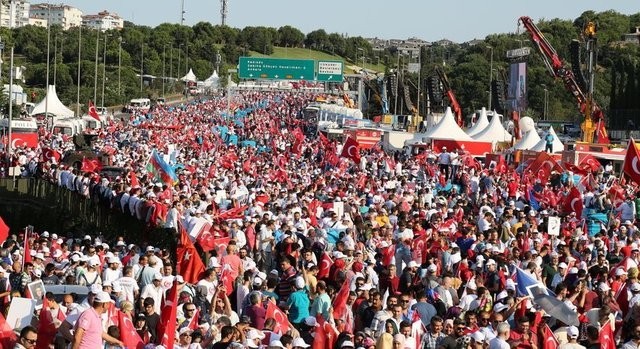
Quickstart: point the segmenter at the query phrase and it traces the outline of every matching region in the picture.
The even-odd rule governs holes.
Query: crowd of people
[[[91,231],[85,236],[13,230],[0,251],[0,309],[8,315],[14,297],[39,298],[30,292],[30,285],[41,281],[45,290],[31,325],[23,327],[15,339],[17,348],[49,347],[94,348],[104,347],[193,348],[346,349],[529,348],[638,348],[640,344],[639,233],[634,186],[614,180],[612,168],[592,168],[577,182],[573,174],[553,173],[544,178],[508,167],[485,166],[467,159],[456,150],[427,151],[418,155],[384,152],[380,146],[361,151],[358,161],[342,155],[342,143],[319,135],[304,135],[304,121],[297,118],[301,109],[318,96],[306,92],[236,92],[229,109],[227,99],[217,97],[132,115],[129,120],[113,121],[100,131],[93,149],[108,155],[110,164],[124,168],[124,175],[113,178],[64,165],[43,153],[51,149],[64,153],[73,143],[57,135],[44,134],[38,149],[18,149],[14,161],[35,170],[28,173],[37,174],[122,214],[132,215],[175,240],[187,239],[198,249],[195,255],[154,247],[150,236],[147,243],[134,245],[126,235],[108,241]],[[578,190],[581,207],[610,213],[611,218],[594,229],[585,224],[584,214],[565,209],[564,201]],[[58,294],[54,285],[75,285],[74,292]],[[156,151],[164,166],[151,161]]]

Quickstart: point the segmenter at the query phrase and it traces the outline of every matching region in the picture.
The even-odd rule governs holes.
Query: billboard
[[[508,93],[507,97],[511,110],[522,112],[527,108],[527,83],[526,78],[527,66],[527,62],[518,62],[510,64],[510,73]]]

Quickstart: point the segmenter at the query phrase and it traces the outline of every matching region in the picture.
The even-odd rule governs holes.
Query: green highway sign
[[[316,81],[333,82],[343,82],[343,61],[318,61]]]
[[[267,58],[240,57],[239,62],[238,77],[242,79],[264,79],[287,80],[314,80],[315,76],[315,60],[289,59]]]

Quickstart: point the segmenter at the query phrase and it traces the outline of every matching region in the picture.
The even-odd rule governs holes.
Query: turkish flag
[[[412,257],[413,261],[414,260],[421,264],[425,263],[427,259],[428,254],[427,253],[427,242],[428,238],[426,233],[414,239],[411,243]]]
[[[267,302],[266,314],[266,318],[273,318],[276,324],[275,325],[273,331],[280,334],[286,334],[289,329],[290,325],[286,315],[278,307],[273,301]]]
[[[325,148],[327,147],[331,144],[330,140],[321,132],[318,132],[318,137],[320,141],[320,142]]]
[[[313,226],[317,228],[319,227],[319,224],[317,220],[317,209],[322,206],[322,202],[316,199],[314,199],[314,200],[310,202],[308,208],[309,218],[312,226]]]
[[[177,308],[177,283],[174,279],[173,285],[169,291],[167,298],[165,300],[161,313],[161,320],[158,326],[158,336],[162,339],[160,344],[166,348],[173,348],[175,340]]]
[[[83,157],[81,170],[85,172],[99,172],[102,168],[102,164],[100,160],[96,159],[90,159],[84,158]]]
[[[348,319],[348,310],[347,301],[349,297],[350,286],[352,278],[348,278],[342,285],[340,289],[336,295],[332,303],[333,311],[333,319],[340,319],[344,320],[346,328],[342,330],[344,331],[351,332],[352,322],[353,319]]]
[[[574,173],[574,174],[581,175],[586,175],[589,173],[590,169],[586,169],[575,165],[570,163],[566,163],[566,162],[563,164],[565,169]]]
[[[48,348],[49,343],[52,343],[55,337],[57,332],[57,328],[52,315],[49,309],[48,301],[46,297],[43,300],[43,304],[39,314],[38,335],[36,344],[36,348]]]
[[[42,153],[43,161],[46,162],[50,162],[55,164],[59,163],[59,162],[61,158],[61,154],[56,150],[49,148],[44,148]]]
[[[8,237],[10,229],[6,224],[0,215],[0,241],[6,241]],[[25,253],[28,254],[28,252],[30,251],[26,250]]]
[[[611,321],[607,321],[605,325],[601,328],[599,336],[600,348],[603,349],[612,349],[616,348],[616,345],[614,336],[613,331],[611,325]]]
[[[605,127],[604,122],[603,123],[601,119],[600,121],[598,121],[595,134],[596,134],[597,140],[596,142],[599,144],[610,144],[611,142]]]
[[[395,245],[393,244],[391,245],[386,247],[380,248],[380,252],[382,255],[382,263],[385,267],[386,266],[390,265],[392,260],[395,255]]]
[[[195,247],[191,241],[183,226],[179,223],[180,239],[177,248],[177,270],[178,274],[183,276],[186,283],[196,284],[199,280],[200,275],[205,271],[205,267]]]
[[[216,249],[215,238],[213,233],[209,230],[205,231],[204,231],[197,236],[196,240],[204,252],[208,252],[212,250]]]
[[[140,349],[144,348],[145,344],[142,339],[137,332],[130,318],[121,311],[119,309],[117,312],[120,333],[120,337],[121,341],[125,344],[125,348],[131,348]]]
[[[554,334],[546,323],[545,325],[544,323],[542,331],[544,338],[542,349],[556,349],[559,347],[559,343]],[[522,302],[525,303],[527,302]]]
[[[581,218],[583,209],[583,201],[580,193],[576,186],[570,188],[569,194],[565,197],[562,208],[565,213],[569,213],[574,212],[576,213],[576,217]]]
[[[292,153],[298,155],[300,155],[302,152],[302,147],[303,139],[297,138],[296,139],[292,145],[291,150]]]
[[[332,264],[333,266],[333,262],[332,260],[329,256],[327,252],[324,252],[321,258],[321,260],[319,270],[317,277],[321,279],[329,277],[331,268]]]
[[[338,334],[334,326],[327,322],[320,314],[316,316],[317,324],[315,330],[315,334],[312,345],[311,349],[320,349],[333,348],[337,339]]]
[[[640,159],[640,153],[638,149],[634,139],[631,139],[627,148],[627,149],[623,165],[623,172],[630,177],[630,179],[639,184],[640,184],[640,167],[638,166],[638,162]]]
[[[129,174],[130,184],[132,188],[139,188],[140,186],[140,184],[136,174],[134,171],[130,171]]]
[[[602,167],[601,163],[592,155],[588,154],[579,162],[578,167],[579,167],[584,170],[589,171],[594,171],[594,172],[598,171],[600,167]]]
[[[344,142],[343,149],[342,148],[341,156],[343,157],[352,159],[355,163],[359,164],[360,162],[360,146],[358,142],[354,139],[350,137]]]
[[[302,131],[299,127],[297,127],[293,130],[292,134],[294,135],[295,139],[300,141],[304,140],[305,137],[303,132]]]
[[[0,349],[13,349],[18,337],[13,330],[13,328],[7,323],[5,318],[1,312],[0,315]]]
[[[615,295],[615,299],[624,317],[627,313],[629,309],[628,285],[626,282],[618,291]],[[617,268],[612,268],[610,274],[611,276]]]
[[[531,162],[524,172],[527,173],[530,171],[544,182],[548,179],[552,171],[562,173],[563,171],[562,167],[546,152],[540,152],[536,158]]]
[[[244,211],[249,207],[245,205],[245,206],[238,207],[230,209],[219,214],[218,219],[224,220],[233,219],[243,218],[244,216]]]
[[[95,106],[91,100],[88,103],[89,106],[88,111],[88,115],[97,120],[97,121],[101,121],[96,109]]]

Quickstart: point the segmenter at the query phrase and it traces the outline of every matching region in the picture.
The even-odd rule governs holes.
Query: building
[[[640,27],[636,27],[634,32],[626,34],[623,35],[623,40],[625,43],[636,44],[640,44]]]
[[[62,4],[57,5],[44,3],[32,4],[30,8],[29,15],[30,18],[48,20],[50,25],[60,25],[65,30],[75,27],[81,26],[83,14],[81,10],[71,6]]]
[[[25,26],[29,24],[29,19],[30,3],[26,0],[15,0],[13,1],[4,1],[0,2],[0,27],[4,27],[15,28]]]
[[[29,23],[27,24],[39,27],[47,27],[47,21],[46,19],[34,18],[29,18]]]
[[[374,51],[381,51],[390,49],[394,49],[398,51],[401,55],[407,55],[411,57],[417,57],[422,47],[428,47],[432,45],[429,42],[418,38],[398,39],[388,39],[390,40],[375,38],[369,38],[368,41],[371,45]]]
[[[82,17],[82,25],[89,28],[103,31],[112,30],[118,30],[123,29],[124,21],[121,17],[114,13],[109,13],[108,11],[104,10],[95,15],[86,15]]]

